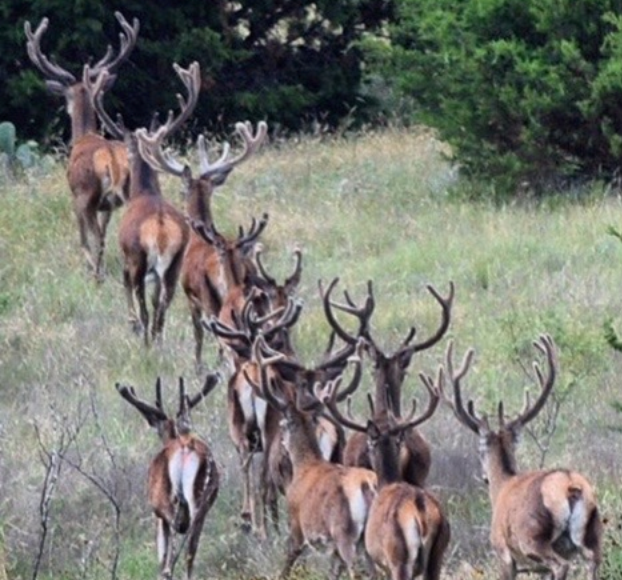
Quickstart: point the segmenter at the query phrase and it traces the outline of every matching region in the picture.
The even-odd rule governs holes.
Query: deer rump
[[[365,532],[365,546],[372,559],[387,571],[401,567],[412,567],[404,577],[413,578],[424,573],[430,560],[437,557],[437,551],[443,549],[449,541],[449,526],[438,501],[430,493],[403,482],[397,482],[381,488],[371,508]]]
[[[290,526],[294,535],[300,531],[309,545],[334,543],[339,548],[343,540],[348,539],[347,543],[355,544],[362,536],[371,504],[376,494],[377,482],[375,472],[361,468],[347,468],[341,465],[322,462],[300,471],[294,470],[294,476],[286,495],[290,516]]]
[[[493,546],[507,546],[515,558],[524,561],[526,557],[533,562],[539,562],[538,554],[531,554],[522,546],[516,545],[516,538],[528,537],[535,544],[549,544],[558,555],[565,559],[569,559],[580,551],[584,545],[587,549],[594,549],[598,543],[598,533],[600,522],[598,510],[591,486],[581,474],[567,470],[550,470],[519,474],[501,490],[497,503],[499,507],[493,514],[491,537]],[[535,499],[536,505],[529,506]]]
[[[206,444],[195,438],[187,437],[185,438],[172,440],[155,456],[150,465],[148,474],[149,500],[157,517],[166,521],[179,534],[187,534],[191,521],[191,510],[190,505],[197,499],[194,511],[203,504],[205,499],[204,495],[213,476],[212,469],[207,470],[213,464],[210,451]]]

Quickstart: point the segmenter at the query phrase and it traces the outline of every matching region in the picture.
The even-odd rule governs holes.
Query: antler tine
[[[220,321],[213,315],[206,320],[202,317],[201,321],[204,328],[205,328],[217,336],[229,339],[241,340],[250,343],[250,338],[247,333],[243,330],[234,329],[234,328]]]
[[[262,247],[255,252],[255,259],[258,267],[261,274],[268,283],[276,287],[277,282],[266,270],[264,266],[262,258],[261,259],[262,253]]]
[[[283,412],[287,407],[287,403],[278,399],[271,388],[273,379],[269,379],[267,371],[268,366],[284,359],[284,354],[269,348],[261,334],[255,340],[252,347],[252,358],[259,367],[260,371],[260,391],[265,399],[275,408]],[[270,355],[269,358],[264,358],[264,353]]]
[[[48,28],[49,23],[49,19],[45,16],[33,34],[30,21],[25,21],[24,28],[27,38],[27,51],[31,60],[44,75],[50,79],[55,80],[66,86],[76,83],[76,79],[74,75],[49,59],[42,53],[40,44],[41,38]]]
[[[172,64],[174,69],[187,90],[188,96],[186,97],[179,93],[177,94],[177,98],[181,111],[176,118],[173,110],[169,110],[167,119],[163,126],[165,129],[165,135],[168,136],[175,132],[191,116],[198,101],[200,86],[200,67],[198,62],[194,61],[189,65],[188,69],[184,69],[177,63]]]
[[[296,247],[293,252],[294,256],[295,264],[293,273],[285,280],[284,286],[288,292],[292,292],[296,288],[300,282],[301,275],[302,269],[302,251],[300,247]]]
[[[555,344],[551,336],[542,334],[533,344],[536,348],[546,355],[548,368],[548,372],[546,380],[538,363],[534,361],[533,366],[540,388],[540,393],[533,406],[530,407],[528,394],[526,394],[525,401],[525,405],[522,412],[506,426],[509,428],[521,427],[536,417],[543,407],[548,397],[552,391],[556,377],[556,365]]]
[[[440,325],[434,334],[429,338],[418,343],[415,343],[407,347],[405,342],[403,349],[407,350],[412,349],[413,353],[428,349],[438,342],[444,335],[448,329],[451,317],[451,312],[455,291],[454,281],[450,281],[449,286],[449,293],[447,297],[443,297],[432,285],[426,285],[427,289],[434,297],[441,306],[442,312],[442,317]],[[413,327],[411,330],[412,336],[409,333],[409,337],[408,343],[414,336],[416,331]]]
[[[120,48],[116,58],[112,59],[114,51],[111,45],[108,45],[106,53],[103,58],[95,64],[92,68],[94,75],[99,74],[99,71],[104,67],[114,71],[129,55],[135,47],[140,26],[139,20],[135,17],[131,26],[120,12],[116,11],[115,16],[123,30],[119,35]]]
[[[264,141],[267,131],[267,124],[263,121],[258,123],[257,131],[255,136],[253,136],[251,123],[247,121],[246,123],[239,122],[235,124],[236,132],[243,138],[243,150],[238,156],[228,160],[229,150],[229,144],[226,143],[223,153],[218,161],[211,166],[211,172],[228,173],[237,165],[248,158],[255,153]]]
[[[367,287],[368,292],[363,306],[358,308],[350,298],[346,298],[351,304],[345,305],[336,303],[331,300],[331,294],[339,279],[337,276],[330,283],[325,292],[324,292],[321,280],[317,281],[324,308],[325,315],[330,325],[339,337],[347,343],[351,345],[356,344],[359,336],[363,336],[368,337],[368,325],[375,306],[372,281],[368,280]],[[359,322],[359,328],[356,336],[353,336],[345,330],[337,320],[332,310],[333,306],[358,318]]]
[[[356,391],[360,384],[362,377],[362,352],[365,342],[361,337],[358,342],[355,349],[355,354],[351,355],[346,361],[354,366],[354,372],[348,386],[340,392],[336,400],[337,402],[341,402],[352,395]]]
[[[83,83],[88,92],[94,108],[103,125],[108,132],[116,139],[122,140],[124,136],[124,126],[119,115],[117,122],[113,121],[105,109],[103,103],[103,99],[106,89],[109,88],[116,77],[110,73],[108,69],[103,68],[96,77],[94,81],[92,79],[93,76],[90,71],[89,65],[85,65],[83,71]]]
[[[264,331],[264,336],[267,340],[273,338],[276,334],[282,330],[291,328],[299,319],[303,306],[303,301],[300,299],[294,299],[289,296],[287,305],[280,319],[271,327]]]
[[[263,142],[267,133],[267,125],[264,121],[260,121],[257,126],[257,133],[253,135],[251,122],[236,122],[235,129],[239,136],[243,139],[243,150],[239,155],[233,158],[229,159],[230,148],[227,141],[223,146],[223,152],[220,158],[214,163],[210,163],[207,157],[207,153],[201,155],[201,173],[202,177],[208,177],[217,173],[228,173],[237,165],[248,158],[256,152]]]
[[[193,408],[212,391],[221,380],[223,375],[219,372],[214,372],[207,375],[202,388],[199,392],[192,397],[187,397],[187,402],[189,409]]]
[[[162,392],[161,378],[158,376],[156,380],[155,389],[156,395],[156,399],[155,403],[156,407],[162,411],[163,411]]]
[[[160,126],[157,130],[151,133],[144,128],[140,128],[135,132],[138,142],[139,151],[142,157],[153,169],[171,174],[179,177],[184,173],[185,165],[175,159],[169,151],[164,151],[162,145],[163,141],[167,134],[167,126]]]
[[[161,406],[154,406],[137,397],[134,387],[129,385],[123,385],[120,383],[116,383],[115,387],[118,392],[124,399],[138,410],[151,426],[155,426],[157,421],[162,421],[167,419],[166,415],[163,411]]]
[[[453,388],[453,402],[446,394],[444,390],[444,380],[445,374],[443,370],[439,368],[439,382],[438,380],[439,391],[443,399],[452,409],[457,419],[474,432],[479,434],[480,428],[485,427],[485,419],[479,419],[475,414],[472,401],[468,403],[466,411],[464,407],[462,397],[460,381],[468,371],[474,355],[474,349],[470,348],[465,354],[460,367],[457,372],[454,372],[453,363],[453,341],[450,341],[447,348],[446,355],[446,371]]]
[[[219,167],[224,163],[228,156],[230,151],[230,144],[226,141],[223,143],[221,156],[213,163],[210,162],[208,154],[206,140],[202,134],[197,139],[197,148],[199,160],[199,170],[201,178],[207,178],[218,172]],[[225,171],[221,171],[222,173],[226,173]]]
[[[420,378],[428,392],[428,405],[424,412],[417,416],[416,415],[418,405],[416,398],[413,398],[411,411],[406,418],[402,420],[394,427],[390,429],[389,434],[396,435],[415,427],[427,421],[434,413],[439,403],[441,397],[439,387],[442,377],[442,372],[440,368],[437,374],[436,385],[433,382],[431,377],[423,373],[419,373]]]
[[[253,218],[251,225],[247,234],[240,233],[236,242],[236,247],[241,247],[248,244],[253,243],[259,236],[263,231],[267,225],[269,217],[269,213],[264,213],[259,221]]]
[[[366,433],[367,429],[366,426],[354,420],[351,416],[347,417],[342,414],[337,404],[339,387],[341,386],[342,377],[340,376],[327,383],[327,393],[324,398],[323,401],[330,414],[335,421],[345,427],[355,431]],[[350,409],[351,402],[351,397],[347,396],[348,409]]]
[[[188,411],[187,398],[185,390],[185,385],[183,377],[179,377],[179,416],[186,415]]]

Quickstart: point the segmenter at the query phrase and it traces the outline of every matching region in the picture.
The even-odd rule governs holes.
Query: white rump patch
[[[360,538],[366,523],[368,515],[369,507],[362,489],[359,486],[349,499],[350,512],[352,517],[352,520],[356,530],[356,537]]]

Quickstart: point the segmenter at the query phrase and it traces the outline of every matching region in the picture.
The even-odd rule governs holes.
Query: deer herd
[[[85,65],[78,78],[45,55],[40,44],[49,22],[45,17],[33,33],[30,23],[25,24],[28,54],[52,93],[63,95],[71,122],[71,149],[66,170],[82,248],[96,281],[103,281],[106,230],[114,209],[123,207],[118,233],[130,325],[147,345],[162,341],[166,313],[179,282],[188,301],[195,341],[194,358],[198,373],[203,374],[202,346],[206,332],[216,338],[227,369],[227,418],[230,435],[238,454],[242,476],[242,527],[262,539],[279,529],[279,497],[284,496],[290,537],[282,575],[287,575],[306,546],[325,545],[332,556],[331,577],[337,578],[345,568],[352,579],[358,563],[373,577],[379,569],[393,580],[439,580],[450,539],[449,511],[426,486],[431,463],[431,447],[417,428],[434,415],[441,402],[452,410],[458,422],[477,435],[482,469],[489,491],[492,514],[490,539],[505,580],[532,568],[558,580],[567,578],[573,556],[580,555],[587,563],[589,579],[596,579],[601,558],[602,525],[592,486],[582,474],[565,469],[519,472],[514,451],[522,428],[539,414],[553,389],[558,370],[556,347],[550,335],[541,335],[534,344],[546,367],[533,363],[539,391],[533,403],[526,392],[524,409],[511,420],[499,402],[496,429],[486,414],[477,413],[473,400],[463,401],[463,381],[473,363],[474,349],[467,351],[458,369],[454,363],[454,343],[450,342],[435,377],[418,373],[427,402],[422,410],[401,400],[412,356],[441,342],[450,325],[454,296],[453,282],[445,297],[432,286],[426,288],[442,310],[438,327],[430,336],[419,338],[414,325],[396,351],[387,355],[370,329],[376,304],[371,281],[360,304],[345,289],[342,302],[333,296],[340,279],[319,285],[319,295],[331,334],[316,363],[304,363],[296,352],[293,332],[303,310],[297,294],[302,272],[302,250],[295,248],[293,271],[281,285],[268,273],[259,239],[268,225],[268,214],[253,219],[232,238],[217,230],[210,206],[214,190],[225,183],[230,172],[258,151],[267,136],[267,123],[238,123],[234,129],[242,142],[242,151],[233,157],[226,142],[218,159],[210,160],[204,136],[197,137],[198,173],[174,157],[164,146],[194,112],[201,88],[199,64],[172,65],[186,92],[178,96],[179,114],[169,112],[164,124],[155,119],[149,128],[127,128],[119,116],[116,121],[104,109],[104,95],[112,88],[118,69],[136,46],[140,23],[115,14],[122,29],[117,55],[111,47],[95,65]],[[186,576],[190,579],[204,521],[219,492],[219,470],[208,444],[193,433],[189,412],[224,380],[219,373],[208,373],[201,391],[190,397],[179,379],[179,408],[174,416],[163,411],[161,379],[156,380],[155,405],[137,396],[133,386],[117,384],[117,391],[157,430],[162,446],[148,468],[148,499],[157,521],[157,549],[161,578],[172,578],[175,560],[173,532],[186,535]],[[356,418],[351,402],[362,381],[365,361],[369,361],[374,388],[368,399],[369,412]],[[181,178],[185,207],[181,210],[164,198],[157,175],[163,172]],[[152,288],[150,321],[147,288]]]

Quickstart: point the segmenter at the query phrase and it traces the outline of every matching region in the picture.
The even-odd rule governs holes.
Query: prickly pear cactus
[[[13,123],[6,121],[0,123],[0,152],[4,153],[11,159],[13,159],[15,155],[16,141],[16,129]]]

